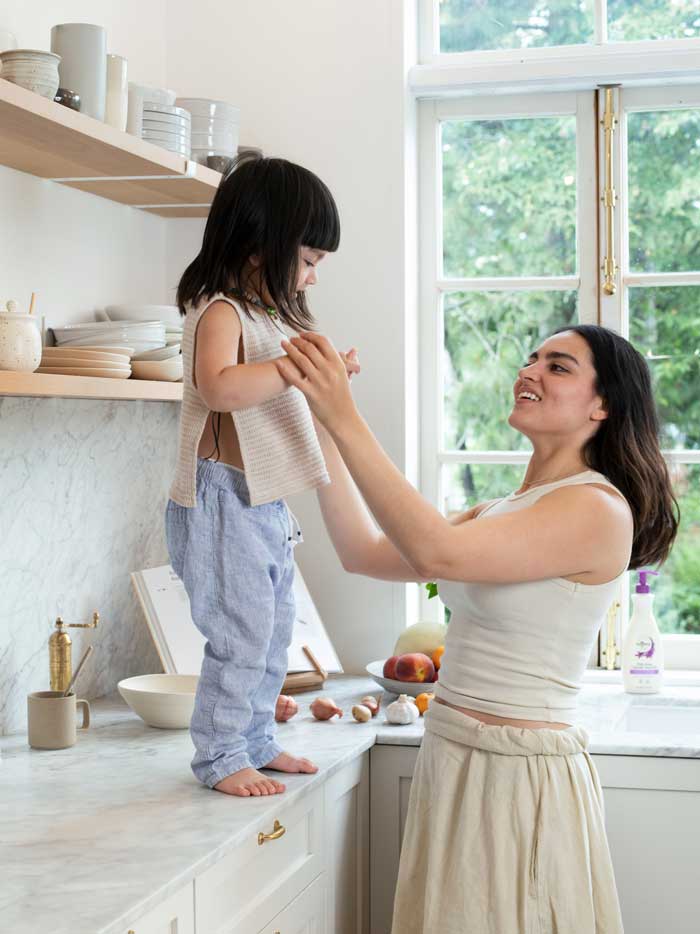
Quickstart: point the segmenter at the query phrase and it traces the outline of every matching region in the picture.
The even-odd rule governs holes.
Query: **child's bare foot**
[[[285,786],[276,780],[268,778],[252,767],[242,769],[228,776],[214,786],[215,790],[232,795],[247,797],[252,796],[263,796],[281,793],[285,791]]]
[[[305,758],[295,757],[285,751],[281,753],[263,767],[263,768],[281,771],[291,773],[314,773],[318,771],[318,767],[309,760]]]

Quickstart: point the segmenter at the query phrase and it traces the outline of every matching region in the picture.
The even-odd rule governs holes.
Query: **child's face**
[[[307,287],[316,284],[317,280],[316,268],[326,255],[325,251],[319,250],[301,245],[299,252],[299,258],[298,273],[296,287],[296,292],[305,291]]]

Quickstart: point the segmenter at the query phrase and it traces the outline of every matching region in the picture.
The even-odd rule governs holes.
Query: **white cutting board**
[[[133,572],[131,579],[142,606],[149,628],[166,673],[185,674],[199,674],[206,640],[192,623],[189,600],[183,584],[169,565]],[[323,668],[330,673],[344,671],[311,598],[298,567],[296,567],[294,587],[296,614],[292,642],[288,651],[288,673],[313,670],[308,658],[302,650],[303,644],[309,647]]]

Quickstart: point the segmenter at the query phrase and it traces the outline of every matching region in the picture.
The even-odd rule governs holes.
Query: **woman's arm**
[[[376,526],[346,467],[332,438],[325,428],[314,419],[330,478],[332,482],[317,489],[317,493],[324,521],[336,552],[344,568],[348,572],[384,580],[403,581],[420,581],[420,576],[401,556],[398,550]]]
[[[310,333],[283,344],[290,357],[279,364],[287,379],[305,393],[312,409],[331,434],[342,457],[374,517],[405,560],[426,581],[438,578],[464,581],[509,582],[573,576],[610,570],[610,579],[625,568],[631,541],[631,517],[624,501],[590,485],[563,487],[541,498],[533,506],[500,516],[452,525],[412,487],[387,456],[355,407],[340,358],[325,336]]]
[[[214,412],[228,412],[260,404],[285,391],[289,386],[273,361],[247,364],[238,363],[239,347],[242,330],[238,315],[228,302],[216,301],[206,310],[198,324],[195,339],[195,384],[205,404]]]

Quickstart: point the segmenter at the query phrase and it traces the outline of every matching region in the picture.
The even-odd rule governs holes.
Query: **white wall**
[[[48,638],[57,613],[73,620],[86,618],[97,607],[104,620],[96,633],[73,630],[75,656],[91,641],[97,649],[81,679],[80,694],[89,698],[114,690],[117,680],[130,674],[158,670],[159,662],[130,586],[129,571],[167,561],[161,517],[175,448],[178,408],[175,404],[46,399],[0,399],[0,567],[3,580],[0,607],[0,733],[22,731],[26,724],[26,693],[48,688]],[[164,301],[167,221],[6,168],[0,168],[0,301],[13,297],[27,305],[32,290],[38,293],[37,312],[50,324],[93,319],[93,309],[112,302],[138,300],[158,303]],[[20,47],[50,48],[50,26],[65,21],[89,21],[107,26],[109,50],[126,55],[133,79],[160,84],[165,82],[165,1],[138,3],[133,0],[92,0],[85,2],[0,2],[0,26],[15,32]]]
[[[311,302],[321,328],[340,348],[359,347],[364,371],[354,383],[358,404],[391,457],[404,469],[407,434],[414,427],[406,423],[406,306],[411,304],[413,271],[405,259],[406,230],[412,226],[406,191],[405,121],[409,119],[404,88],[404,27],[413,5],[399,0],[357,0],[353,4],[336,0],[257,0],[253,3],[201,0],[194,8],[184,0],[168,0],[167,82],[184,95],[222,98],[241,106],[242,142],[305,165],[325,180],[338,202],[342,226],[340,251],[323,262]],[[406,587],[346,575],[340,566],[323,527],[313,494],[291,502],[304,528],[305,545],[297,550],[298,562],[347,671],[361,671],[368,661],[388,655],[406,620]],[[185,265],[197,252],[204,224],[186,221],[168,227],[167,284],[174,287]]]

